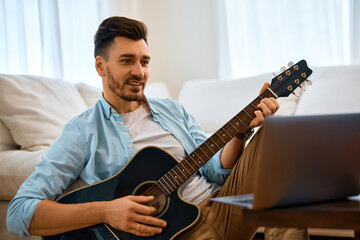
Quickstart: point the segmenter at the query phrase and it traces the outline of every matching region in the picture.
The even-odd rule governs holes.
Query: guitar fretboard
[[[251,121],[256,117],[254,113],[258,109],[257,106],[263,98],[267,98],[272,97],[277,98],[277,96],[268,88],[228,122],[197,148],[178,164],[166,173],[163,177],[158,180],[156,184],[166,196],[168,196],[179,187],[215,154],[229,142],[233,137],[250,124]]]

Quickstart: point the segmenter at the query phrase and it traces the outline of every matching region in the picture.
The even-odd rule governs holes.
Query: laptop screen
[[[255,178],[254,191],[253,209],[260,209],[274,207],[341,199],[360,193],[360,113],[348,114],[305,116],[270,117],[265,120],[262,131],[260,151],[257,166],[257,173]]]

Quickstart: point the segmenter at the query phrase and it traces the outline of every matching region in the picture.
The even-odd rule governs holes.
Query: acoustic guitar
[[[43,237],[44,240],[92,240],[104,240],[161,239],[165,240],[172,239],[195,224],[199,218],[199,208],[195,205],[184,201],[180,195],[179,187],[239,132],[247,126],[255,117],[254,111],[258,110],[257,106],[263,98],[275,97],[275,98],[288,96],[308,78],[313,73],[304,59],[288,68],[273,78],[269,87],[196,149],[180,162],[164,150],[156,147],[147,147],[137,152],[124,168],[112,177],[94,184],[75,190],[55,200],[60,203],[81,203],[97,201],[108,201],[129,195],[151,195],[156,197],[148,205],[154,206],[157,210],[155,216],[163,219],[168,223],[161,234],[150,237],[140,237],[118,230],[107,224],[100,224],[86,228],[58,235]]]

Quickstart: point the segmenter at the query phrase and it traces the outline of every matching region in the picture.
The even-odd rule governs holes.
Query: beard
[[[128,78],[122,83],[117,82],[114,78],[110,70],[108,69],[107,68],[108,74],[108,86],[111,91],[116,95],[122,99],[126,101],[138,101],[142,100],[144,95],[143,91],[135,89],[131,89],[129,93],[126,93],[124,88],[126,84],[132,80],[140,81],[143,80],[143,77],[132,76]],[[143,85],[145,86],[145,82]],[[138,93],[141,92],[141,94]]]

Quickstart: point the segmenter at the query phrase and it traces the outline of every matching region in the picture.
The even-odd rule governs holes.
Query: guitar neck
[[[179,187],[215,154],[229,142],[233,137],[244,129],[255,117],[254,111],[258,110],[257,106],[262,99],[272,97],[277,98],[277,95],[269,88],[256,98],[234,117],[191,153],[161,178],[157,181],[157,185],[167,197],[170,194]]]

